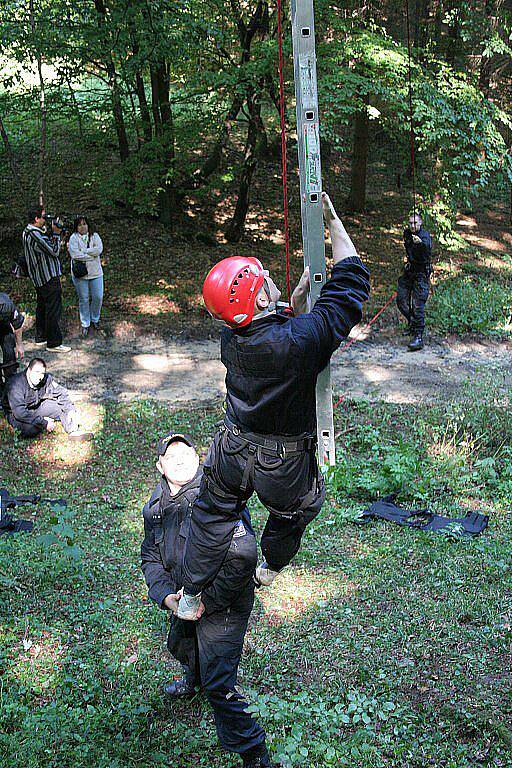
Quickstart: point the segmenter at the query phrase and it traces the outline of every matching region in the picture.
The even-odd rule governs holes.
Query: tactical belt
[[[271,436],[248,432],[243,431],[237,426],[230,421],[226,416],[223,423],[226,430],[235,437],[256,448],[261,448],[270,453],[274,453],[284,459],[287,455],[297,454],[313,450],[316,445],[316,436],[309,435],[292,440],[284,436]]]

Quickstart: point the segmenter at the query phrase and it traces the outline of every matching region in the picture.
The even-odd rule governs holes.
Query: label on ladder
[[[305,185],[307,197],[312,193],[321,194],[321,175],[320,152],[319,127],[317,123],[304,123],[304,137],[306,174]]]
[[[302,104],[304,109],[316,109],[318,100],[317,95],[316,69],[314,59],[309,54],[304,54],[299,56],[299,61],[300,83],[302,98]]]

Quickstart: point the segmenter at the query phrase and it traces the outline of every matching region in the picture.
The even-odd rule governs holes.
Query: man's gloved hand
[[[421,244],[421,239],[418,235],[414,234],[413,233],[412,238],[413,242],[416,244]]]
[[[185,594],[182,587],[179,594],[180,596],[178,607],[177,616],[183,620],[196,621],[201,617],[205,609],[204,605],[201,600],[201,593],[194,596]]]

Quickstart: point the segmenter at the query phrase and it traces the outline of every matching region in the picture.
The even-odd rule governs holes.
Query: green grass
[[[329,499],[320,518],[309,528],[294,566],[283,573],[273,588],[259,593],[242,662],[242,684],[263,719],[273,751],[289,766],[387,768],[510,766],[512,757],[512,706],[509,664],[512,524],[507,510],[512,496],[511,450],[512,420],[508,393],[486,383],[459,402],[435,408],[348,403],[337,415],[339,465],[329,482]],[[157,433],[171,426],[191,432],[205,450],[220,414],[213,410],[169,412],[168,406],[143,401],[127,406],[90,407],[87,417],[98,429],[95,443],[72,449],[59,434],[29,445],[16,440],[3,422],[0,428],[0,484],[21,492],[36,491],[69,498],[67,511],[40,506],[33,534],[0,539],[0,763],[3,768],[111,768],[163,766],[218,768],[238,764],[218,749],[210,709],[200,695],[189,704],[167,705],[161,697],[161,685],[178,671],[165,650],[166,615],[148,603],[138,560],[142,529],[140,509],[155,481],[154,448]],[[492,516],[488,530],[476,540],[453,540],[382,523],[360,528],[350,522],[371,498],[401,488],[403,501],[455,513],[462,508],[481,509]],[[253,516],[260,531],[265,514],[254,504]]]

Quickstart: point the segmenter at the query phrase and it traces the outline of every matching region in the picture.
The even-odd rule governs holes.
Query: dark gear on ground
[[[407,321],[413,338],[423,337],[425,325],[425,305],[428,299],[430,288],[430,281],[432,254],[432,244],[431,235],[422,227],[416,234],[420,239],[421,243],[413,243],[413,233],[407,227],[404,231],[404,245],[407,257],[407,262],[403,274],[399,277],[397,289],[397,307]]]
[[[0,368],[0,392],[9,377],[14,375],[18,366],[16,359],[16,341],[14,332],[22,328],[24,321],[24,317],[7,294],[0,292],[0,347],[2,351],[2,364]]]
[[[431,513],[427,509],[415,510],[406,510],[395,504],[396,494],[392,494],[372,504],[370,508],[364,511],[356,523],[363,524],[375,519],[380,519],[425,531],[432,531],[459,537],[480,535],[488,525],[489,516],[476,512],[467,512],[464,517],[456,518],[450,518]]]
[[[248,702],[236,688],[238,668],[248,621],[253,606],[254,592],[252,577],[257,561],[257,548],[247,509],[242,509],[224,561],[216,579],[201,595],[206,610],[198,622],[183,621],[172,615],[168,643],[169,652],[188,669],[187,681],[202,688],[212,706],[219,740],[222,746],[228,750],[242,755],[265,744],[265,733],[254,717],[247,712]],[[189,530],[192,505],[197,495],[202,478],[200,468],[194,479],[172,497],[165,477],[161,480],[143,511],[145,536],[141,549],[142,566],[150,598],[163,609],[166,596],[177,593],[183,582],[182,563]]]
[[[70,432],[76,429],[72,416],[76,411],[66,388],[56,382],[48,372],[37,387],[31,387],[28,381],[26,372],[19,372],[9,379],[2,397],[2,406],[8,422],[12,427],[20,432],[23,438],[32,438],[46,431],[46,417],[61,421],[66,432]]]
[[[30,531],[33,527],[33,522],[22,520],[16,520],[7,512],[17,507],[32,504],[47,503],[54,508],[66,507],[67,502],[64,498],[54,499],[44,498],[37,494],[11,495],[6,488],[0,488],[0,534],[9,534],[21,531]]]
[[[214,580],[229,547],[241,510],[255,491],[270,513],[262,539],[263,554],[271,570],[279,570],[288,564],[297,552],[306,526],[320,511],[324,497],[324,488],[315,457],[316,423],[316,383],[319,372],[327,365],[333,353],[362,317],[362,305],[369,295],[369,272],[358,257],[350,257],[334,265],[331,277],[322,288],[320,297],[311,312],[295,317],[274,313],[259,319],[240,329],[223,328],[221,339],[221,358],[226,368],[227,410],[225,425],[215,436],[205,464],[205,476],[192,514],[191,531],[184,558],[184,593],[194,596]]]

